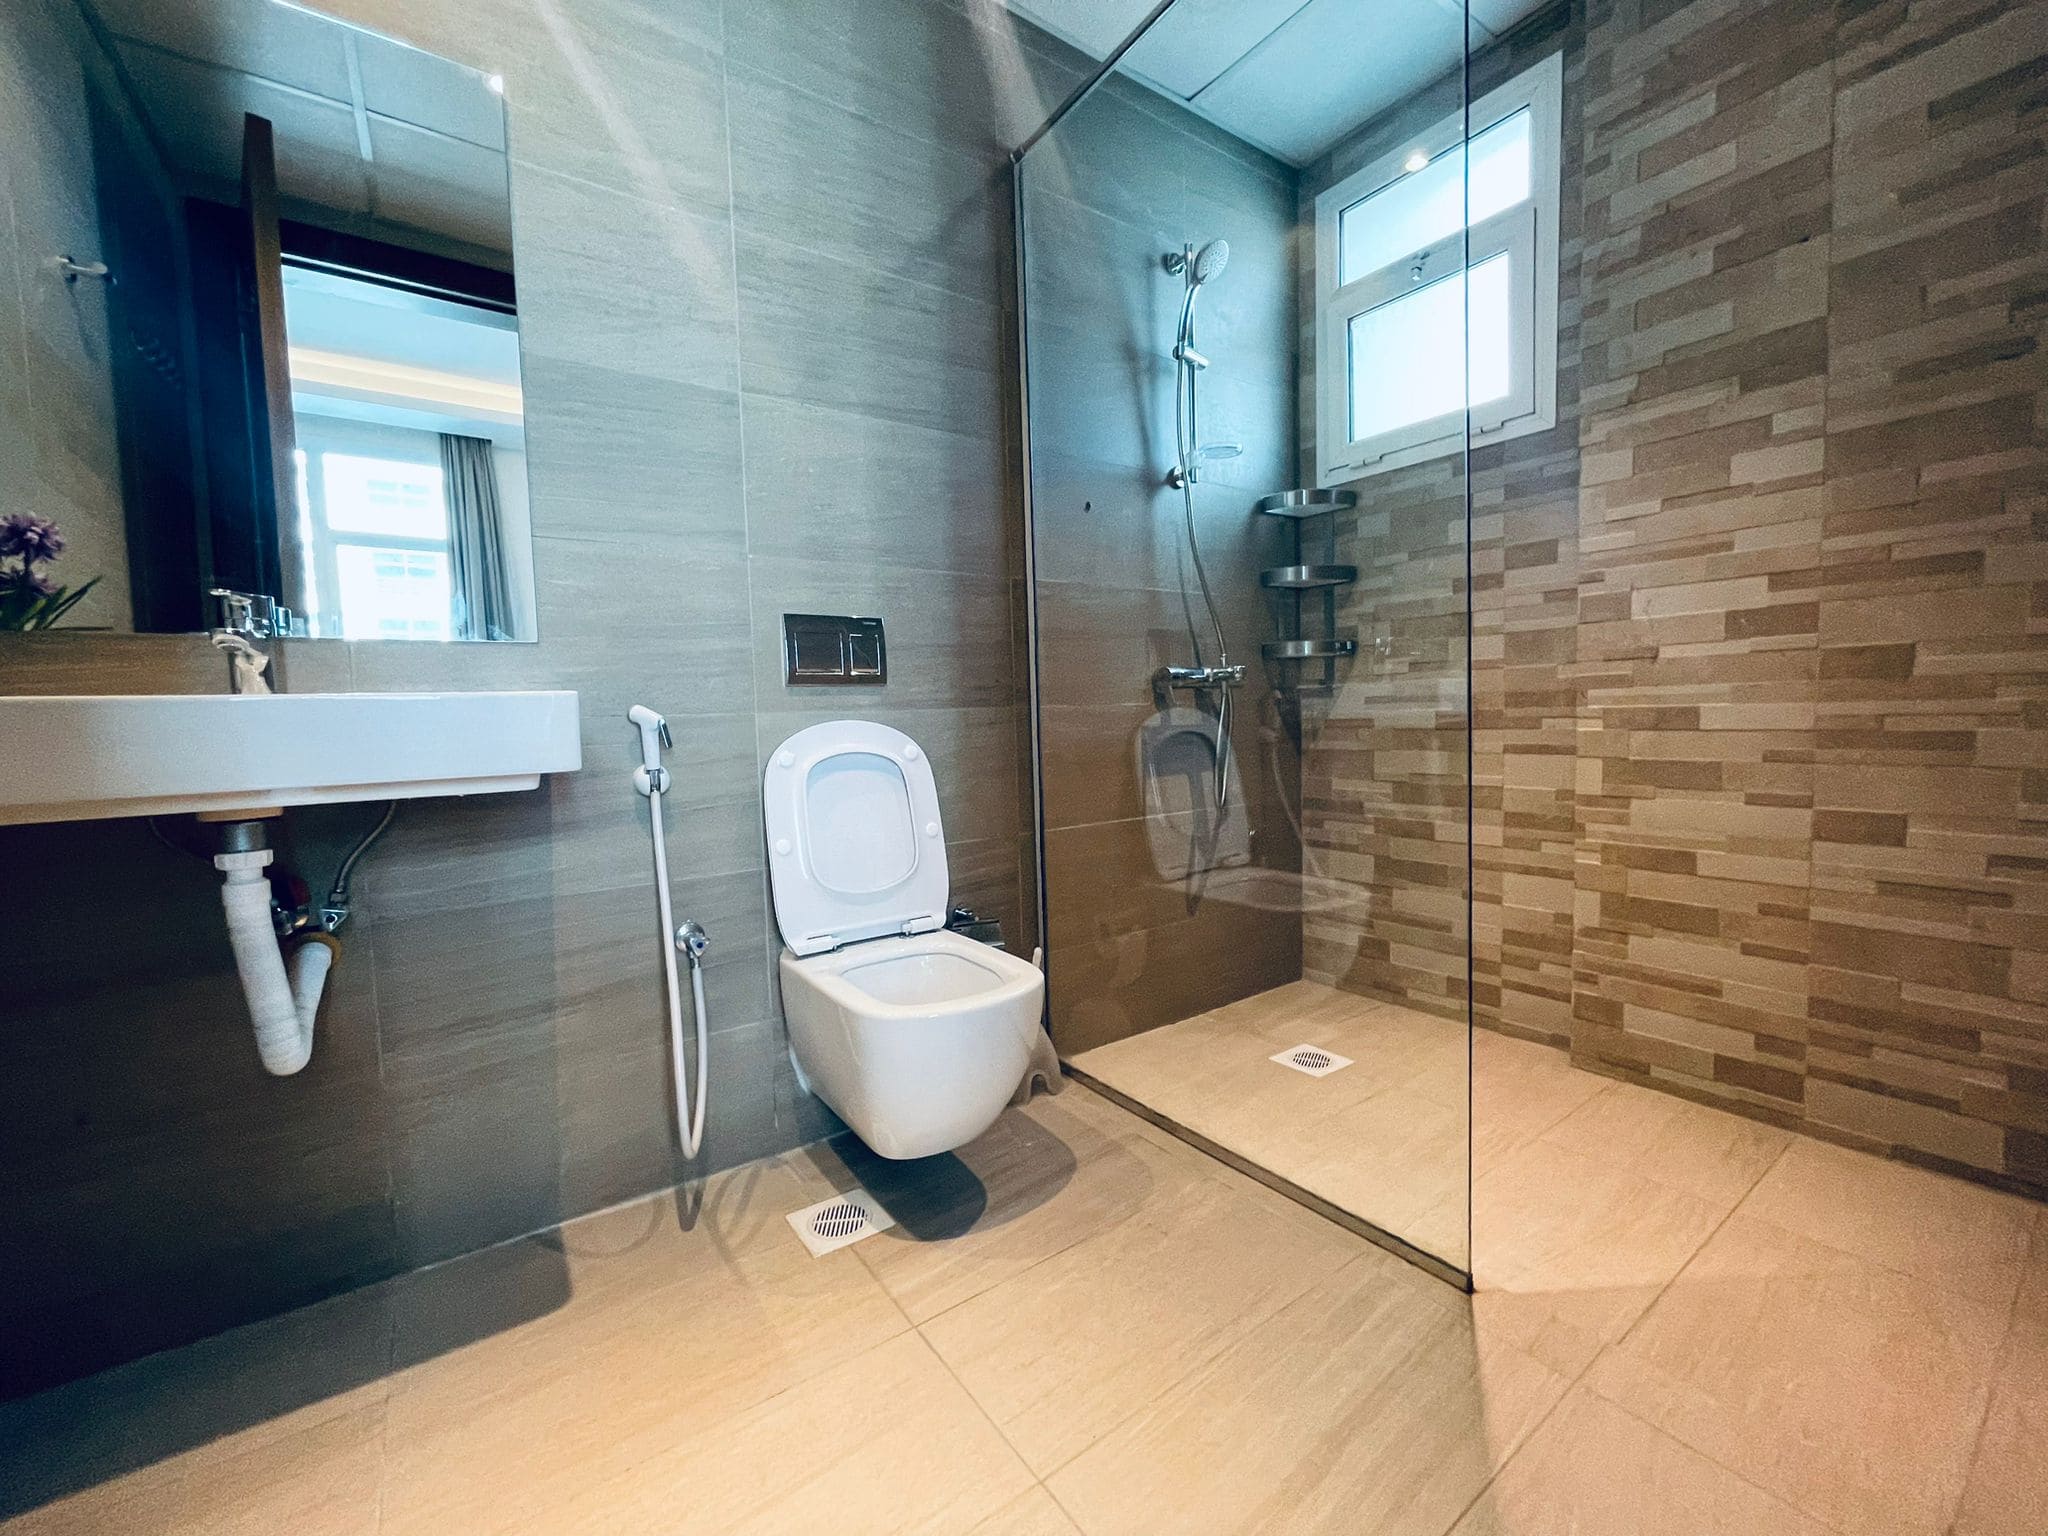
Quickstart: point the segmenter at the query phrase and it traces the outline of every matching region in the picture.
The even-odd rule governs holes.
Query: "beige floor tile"
[[[1829,1529],[1646,1423],[1581,1388],[1574,1388],[1458,1523],[1453,1536],[1729,1536],[1828,1536]]]
[[[1089,1536],[1149,1533],[1335,1532],[1403,1536],[1444,1531],[1518,1442],[1566,1389],[1566,1380],[1524,1353],[1494,1344],[1475,1328],[1466,1298],[1375,1251],[1313,1287],[1048,1478],[1048,1486]]]
[[[1245,1010],[1246,1004],[1149,1031],[1078,1055],[1073,1064],[1097,1080],[1246,1155],[1255,1155],[1272,1127],[1331,1112],[1414,1079],[1445,1052],[1445,1026],[1371,1003],[1335,992],[1315,1010],[1296,1009],[1269,1020]],[[1276,1052],[1304,1042],[1324,1046],[1352,1059],[1352,1065],[1322,1078],[1309,1077],[1268,1059]]]
[[[2037,1227],[2031,1262],[2004,1346],[1987,1418],[1978,1441],[1954,1536],[2038,1536],[2048,1525],[2048,1368],[2048,1223]]]
[[[1064,1251],[925,1323],[921,1330],[1038,1474],[1055,1468],[1368,1245],[1330,1223],[1306,1223],[1274,1213],[1213,1178],[1166,1189],[1133,1219]]]
[[[2048,1329],[2033,1325],[2009,1340],[1967,1481],[1960,1512],[1953,1526],[1954,1536],[2039,1536],[2048,1526],[2048,1376]]]
[[[876,1195],[898,1224],[862,1242],[854,1251],[914,1322],[929,1318],[1092,1236],[1132,1219],[1165,1184],[1186,1182],[1197,1170],[1164,1164],[1134,1140],[1138,1120],[1079,1085],[1005,1114],[987,1134],[951,1157],[892,1165],[855,1146],[813,1149],[805,1155],[848,1183],[859,1182]]]
[[[1421,1012],[1301,981],[1196,1017],[1082,1053],[1074,1064],[1098,1080],[1219,1145],[1462,1268],[1466,1265],[1467,1108],[1468,1042],[1465,1026]],[[1324,1078],[1310,1078],[1268,1060],[1274,1052],[1299,1043],[1323,1045],[1351,1058],[1354,1064]]]
[[[2015,1296],[2039,1207],[2032,1202],[1940,1174],[1798,1137],[1745,1201],[1745,1212],[1801,1235],[2002,1308]]]
[[[1586,1156],[1605,1159],[1663,1185],[1690,1193],[1717,1205],[1732,1206],[1751,1190],[1793,1139],[1792,1134],[1667,1094],[1625,1083],[1613,1083],[1541,1134],[1547,1140]]]
[[[2029,1258],[2016,1299],[2014,1313],[2016,1321],[2029,1321],[2048,1329],[2048,1212],[2038,1213],[2030,1248]]]
[[[0,1526],[10,1536],[277,1536],[377,1536],[384,1419],[383,1405],[373,1403],[286,1432],[258,1434],[246,1445],[234,1436],[53,1503]]]
[[[1127,1116],[1137,1127],[1134,1134],[1168,1151],[1177,1162],[1192,1173],[1217,1181],[1284,1223],[1299,1226],[1313,1233],[1327,1233],[1332,1223],[1297,1200],[1217,1159],[1166,1129],[1136,1116]]]
[[[668,1198],[609,1213],[571,1233],[573,1290],[554,1312],[446,1350],[428,1347],[465,1303],[486,1305],[493,1280],[484,1259],[506,1268],[505,1249],[429,1273],[396,1299],[401,1360],[418,1360],[393,1381],[385,1522],[390,1532],[513,1529],[532,1507],[556,1505],[573,1490],[613,1474],[905,1332],[908,1321],[850,1248],[815,1260],[795,1241],[781,1214],[815,1196],[793,1169],[773,1168],[709,1193],[693,1227],[684,1231]]]
[[[1261,1141],[1262,1160],[1305,1189],[1460,1268],[1467,1268],[1468,1130],[1463,1106],[1446,1106],[1398,1088],[1325,1116],[1277,1124]]]
[[[391,1288],[377,1285],[138,1361],[27,1399],[0,1403],[0,1509],[45,1503],[82,1488],[102,1498],[126,1488],[166,1489],[201,1447],[230,1445],[242,1454],[383,1404],[387,1396],[391,1343]]]
[[[1081,1536],[1078,1529],[1043,1485],[1034,1486],[973,1528],[968,1536]]]
[[[1983,1415],[2008,1314],[1763,1221],[1744,1207],[1732,1215],[1623,1343],[1605,1353],[1585,1379],[1590,1388],[1814,1517],[1861,1536],[1931,1536],[1944,1530],[1959,1502],[1978,1424]]]
[[[974,1402],[919,1336],[906,1333],[742,1412],[715,1418],[614,1475],[587,1478],[558,1506],[532,1509],[520,1530],[534,1534],[574,1531],[580,1536],[641,1536],[651,1531],[718,1536],[913,1533],[947,1536],[969,1529],[1036,1485],[1033,1478]]]
[[[1543,1317],[1582,1341],[1609,1342],[1621,1336],[1709,1237],[1727,1209],[1652,1181],[1606,1159],[1588,1157],[1541,1139],[1529,1142],[1475,1181],[1473,1193],[1474,1276],[1480,1290],[1493,1293],[1501,1311],[1528,1311],[1532,1330]]]
[[[1522,1147],[1610,1088],[1608,1080],[1573,1067],[1563,1052],[1481,1029],[1473,1033],[1471,1106],[1474,1174],[1480,1177]]]

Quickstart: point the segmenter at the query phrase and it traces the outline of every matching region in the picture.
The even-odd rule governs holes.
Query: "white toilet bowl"
[[[764,773],[764,809],[777,922],[787,945],[779,964],[792,1059],[804,1088],[819,1095],[876,1153],[899,1160],[933,1155],[973,1141],[995,1121],[1024,1077],[1041,1024],[1043,977],[1033,964],[943,929],[950,886],[935,781],[920,748],[903,733],[872,722],[836,721],[798,731],[777,750]]]

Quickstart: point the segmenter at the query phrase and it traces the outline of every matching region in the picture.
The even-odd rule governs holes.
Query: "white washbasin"
[[[0,696],[0,825],[509,791],[535,788],[542,775],[576,770],[581,764],[578,695],[572,691],[402,694]]]

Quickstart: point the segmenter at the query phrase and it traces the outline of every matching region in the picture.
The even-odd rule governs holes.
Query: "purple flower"
[[[0,520],[0,557],[17,556],[29,563],[51,560],[61,554],[67,542],[53,521],[30,514],[14,514]]]

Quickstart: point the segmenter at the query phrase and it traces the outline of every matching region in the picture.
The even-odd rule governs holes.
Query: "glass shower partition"
[[[1468,142],[1465,24],[1442,4],[1403,5],[1379,37],[1342,0],[1312,0],[1281,18],[1181,3],[1163,7],[1016,157],[1040,869],[1052,1037],[1071,1071],[1146,1117],[1458,1284],[1470,1284],[1472,851],[1471,561],[1466,420],[1520,387],[1506,288],[1528,278],[1513,206],[1517,129]]]

